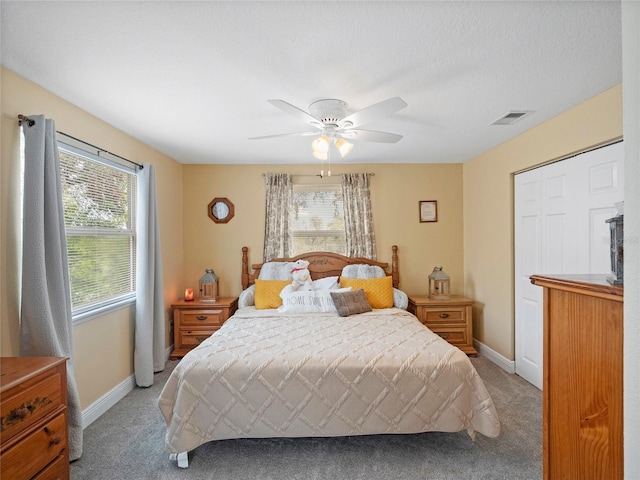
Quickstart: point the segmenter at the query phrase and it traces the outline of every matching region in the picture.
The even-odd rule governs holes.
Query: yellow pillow
[[[393,307],[393,285],[391,276],[385,276],[385,277],[365,279],[340,278],[340,288],[352,287],[352,290],[363,289],[368,302],[372,308],[378,309],[385,308],[389,308]]]
[[[255,279],[255,305],[256,309],[272,309],[280,307],[282,304],[282,298],[280,297],[280,293],[285,286],[291,284],[291,280],[265,280]]]

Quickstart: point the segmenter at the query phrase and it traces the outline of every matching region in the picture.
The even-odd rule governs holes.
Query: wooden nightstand
[[[474,300],[465,297],[452,295],[449,300],[435,300],[426,295],[409,295],[408,311],[412,313],[425,325],[434,332],[469,355],[477,355],[477,351],[473,346],[472,317],[472,307]]]
[[[238,297],[224,297],[214,302],[187,301],[181,300],[171,305],[174,317],[174,349],[170,356],[171,360],[181,358],[220,328],[225,321],[237,310]]]

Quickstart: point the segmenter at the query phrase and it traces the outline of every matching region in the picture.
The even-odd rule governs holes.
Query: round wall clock
[[[233,203],[226,198],[220,198],[216,197],[210,202],[208,206],[208,217],[216,223],[227,223],[233,218],[234,214],[234,207]]]

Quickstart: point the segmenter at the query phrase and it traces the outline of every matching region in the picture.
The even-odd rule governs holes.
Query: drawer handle
[[[206,320],[209,317],[205,315],[199,315],[195,317],[197,318],[195,319],[202,321]]]
[[[440,313],[439,316],[441,318],[448,318],[449,316],[449,314],[447,313]]]
[[[450,336],[451,335],[447,333],[443,333],[438,335],[442,337],[441,338],[445,339],[446,341]]]
[[[51,430],[47,427],[44,427],[44,432],[48,435],[53,435],[50,439],[49,443],[51,444],[49,445],[59,445],[62,440],[62,439],[61,435],[54,433],[56,432]]]
[[[197,335],[196,340],[201,343],[202,342],[208,338],[207,336],[198,336]]]

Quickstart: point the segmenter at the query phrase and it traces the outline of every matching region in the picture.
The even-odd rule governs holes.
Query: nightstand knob
[[[440,337],[446,340],[450,337],[450,334],[446,333],[442,333],[444,334],[439,334],[439,336],[442,336]]]
[[[443,313],[439,314],[439,317],[442,318],[448,318],[449,316],[449,314],[447,313]]]
[[[200,315],[195,318],[198,320],[203,321],[207,319],[209,317],[204,315]]]

